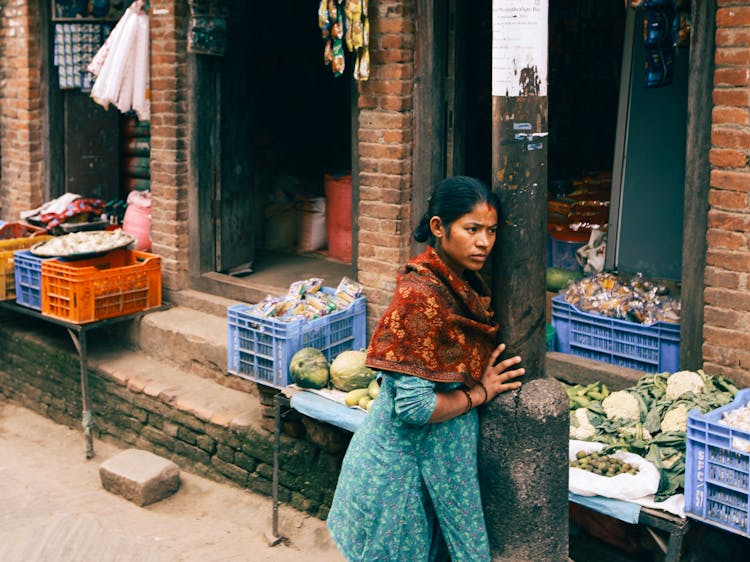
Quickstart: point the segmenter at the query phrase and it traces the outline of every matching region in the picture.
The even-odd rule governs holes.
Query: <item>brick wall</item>
[[[20,211],[35,207],[42,203],[42,112],[40,52],[39,8],[28,6],[36,2],[13,0],[0,4],[0,83],[2,90],[0,97],[0,218],[7,220],[17,220]]]
[[[151,451],[173,461],[184,470],[268,496],[272,494],[273,452],[273,436],[261,419],[242,419],[211,415],[200,417],[189,408],[182,409],[167,393],[148,392],[134,381],[104,372],[90,372],[89,389],[95,437],[125,448],[132,447]],[[48,326],[40,328],[18,317],[4,317],[0,314],[0,402],[11,401],[74,429],[81,430],[80,366],[71,342],[63,328]],[[279,471],[279,499],[298,509],[325,520],[332,500],[344,451],[348,443],[347,432],[297,415],[284,423],[290,434],[281,436]],[[85,451],[85,438],[81,431],[81,456]]]
[[[188,273],[188,155],[187,98],[188,94],[186,36],[188,10],[186,0],[151,0],[151,157],[152,227],[152,250],[161,256],[164,288],[171,290],[186,289]]]
[[[705,273],[705,313],[703,350],[705,370],[710,373],[722,372],[743,386],[750,385],[750,228],[750,169],[748,158],[750,152],[750,0],[718,0],[713,102],[712,147],[710,154],[711,170],[707,240],[707,265]]]
[[[415,28],[415,9],[413,0],[377,0],[369,3],[371,54],[371,73],[368,81],[359,83],[359,197],[358,278],[367,287],[368,319],[373,323],[381,316],[393,293],[397,268],[409,258],[410,214],[413,125],[413,92]]]

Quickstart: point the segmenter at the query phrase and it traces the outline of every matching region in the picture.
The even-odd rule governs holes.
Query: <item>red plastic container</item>
[[[352,175],[336,176],[325,174],[324,185],[326,197],[326,216],[328,247],[328,253],[331,258],[349,263],[352,261],[352,218],[353,214],[352,203]]]

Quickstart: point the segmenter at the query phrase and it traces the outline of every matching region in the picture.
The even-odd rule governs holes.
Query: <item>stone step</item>
[[[226,310],[222,316],[184,306],[173,306],[166,310],[144,315],[140,321],[129,326],[126,337],[134,348],[146,355],[173,364],[181,370],[208,378],[225,386],[251,393],[257,392],[255,385],[245,380],[227,373],[228,333]]]
[[[228,307],[239,302],[234,300],[189,289],[178,291],[169,293],[169,300],[171,304],[175,306],[184,307],[200,312],[211,314],[222,318],[226,318]]]
[[[164,361],[136,350],[129,350],[114,346],[97,345],[89,349],[89,367],[105,373],[112,380],[130,392],[141,393],[159,400],[171,409],[222,426],[238,425],[259,427],[262,417],[260,404],[257,397],[249,396],[247,392],[224,385],[218,385],[212,380],[184,370],[170,361]]]

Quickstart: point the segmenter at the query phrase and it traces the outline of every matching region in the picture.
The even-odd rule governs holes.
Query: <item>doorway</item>
[[[230,0],[227,24],[227,44],[223,56],[190,54],[191,128],[191,277],[194,288],[245,300],[261,299],[269,289],[284,290],[303,271],[317,271],[330,284],[337,284],[344,275],[353,275],[353,261],[330,258],[321,220],[311,221],[308,214],[326,212],[325,176],[352,176],[352,110],[356,89],[350,67],[337,78],[323,62],[323,44],[316,18],[317,5],[307,0],[284,0],[273,3],[252,3]],[[354,204],[350,201],[348,212],[354,214]],[[302,244],[313,238],[317,244]]]

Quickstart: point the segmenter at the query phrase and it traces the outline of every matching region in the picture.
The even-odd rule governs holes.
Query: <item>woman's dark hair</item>
[[[436,241],[429,224],[431,217],[438,216],[447,230],[455,220],[468,213],[479,203],[487,203],[499,211],[499,198],[484,183],[477,179],[465,176],[453,176],[445,179],[436,185],[431,195],[428,199],[428,207],[414,231],[413,236],[417,242],[426,242],[433,247]]]

